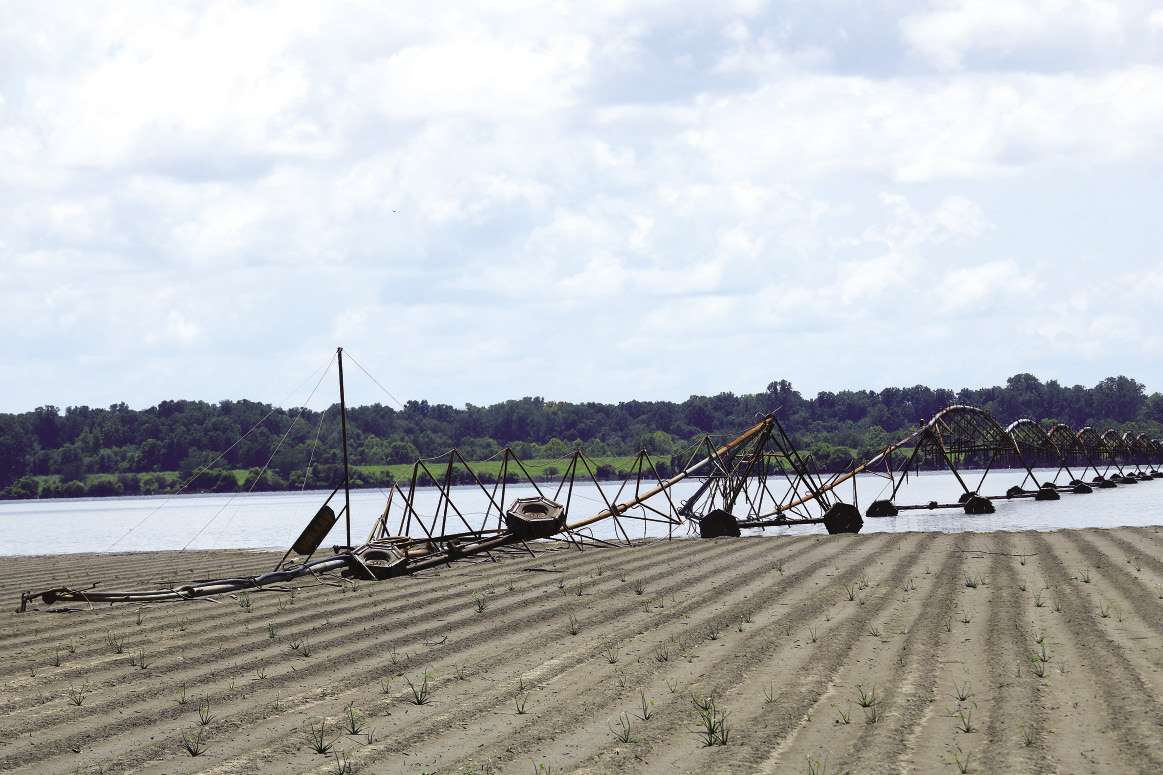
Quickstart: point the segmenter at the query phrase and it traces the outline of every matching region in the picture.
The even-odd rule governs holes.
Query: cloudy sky
[[[692,394],[753,393],[779,378],[805,392],[918,384],[955,388],[999,384],[1017,371],[1085,386],[1121,373],[1163,390],[1163,263],[1163,12],[1152,2],[1084,0],[557,2],[397,3],[118,3],[6,3],[0,11],[0,411],[26,411],[43,404],[146,407],[169,398],[282,400],[341,345],[398,398],[480,405],[529,394],[562,400],[684,399]],[[352,403],[390,400],[351,380]]]

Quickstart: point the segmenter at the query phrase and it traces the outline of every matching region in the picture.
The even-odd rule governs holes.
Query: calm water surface
[[[330,492],[311,491],[302,493],[258,493],[242,495],[199,495],[81,499],[52,499],[0,502],[0,556],[88,552],[229,549],[284,549],[290,545]],[[1031,499],[995,500],[996,514],[967,516],[961,510],[907,511],[894,518],[866,519],[863,532],[941,531],[958,532],[1163,525],[1163,479],[1081,495],[1063,494],[1060,501],[1036,502]],[[951,473],[941,472],[913,476],[898,494],[897,504],[954,503],[961,490]],[[387,493],[375,490],[352,491],[352,539],[358,543],[364,539],[384,507]],[[576,487],[570,521],[601,512],[605,504],[595,487]],[[862,510],[874,499],[888,495],[887,481],[878,476],[857,476],[857,497]],[[1022,472],[991,471],[982,493],[995,496],[1023,480]],[[746,531],[758,535],[798,535],[825,532],[822,524]],[[631,537],[667,535],[666,526],[636,522],[625,520]],[[457,488],[456,502],[459,507],[485,509],[474,488]],[[682,482],[671,490],[676,502],[693,494],[698,482]],[[418,499],[419,510],[435,508],[438,492],[430,487]],[[614,538],[613,525],[608,521],[591,527],[596,538]],[[344,542],[343,522],[339,521],[324,545]],[[507,499],[533,494],[532,488],[509,487]],[[838,491],[843,500],[852,501],[851,485]],[[962,475],[974,487],[979,479],[969,472]],[[676,536],[686,536],[685,525],[676,529]],[[602,487],[611,498],[616,488]]]

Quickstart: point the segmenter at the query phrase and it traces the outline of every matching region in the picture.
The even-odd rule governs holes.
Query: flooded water
[[[240,495],[200,495],[82,499],[52,499],[0,502],[0,556],[89,552],[230,549],[286,549],[321,505],[329,492],[310,491],[301,493],[259,493]],[[1060,501],[995,500],[995,514],[968,516],[959,509],[903,511],[898,517],[865,519],[863,532],[1042,530],[1163,524],[1163,479],[1078,495],[1063,493]],[[912,476],[898,494],[897,504],[954,503],[962,490],[951,473],[936,472]],[[352,540],[362,542],[384,508],[387,492],[362,490],[352,492]],[[592,485],[575,488],[570,522],[601,512],[605,506],[601,493]],[[887,497],[892,488],[885,479],[870,475],[856,477],[856,497],[862,511],[875,499]],[[1021,485],[1025,472],[992,471],[980,491],[987,495],[1001,495],[1012,485]],[[476,488],[455,488],[458,508],[483,512],[486,502]],[[624,519],[630,537],[667,536],[667,526]],[[788,535],[826,532],[821,524],[745,531],[757,535]],[[416,499],[420,513],[435,509],[439,493],[430,487]],[[671,491],[676,503],[694,493],[698,481],[678,483]],[[615,538],[614,525],[608,520],[590,527],[595,538]],[[346,542],[342,519],[323,545]],[[506,500],[534,494],[532,488],[510,487]],[[976,487],[981,472],[961,472],[970,487]],[[837,490],[842,500],[853,502],[852,485]],[[674,536],[687,536],[686,525],[674,529]],[[608,498],[617,489],[603,485]]]

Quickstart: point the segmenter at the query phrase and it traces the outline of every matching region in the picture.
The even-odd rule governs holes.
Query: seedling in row
[[[641,712],[638,717],[643,721],[649,721],[654,711],[654,701],[647,698],[644,690],[640,690],[640,704]]]
[[[364,726],[362,721],[360,712],[353,707],[354,701],[347,703],[344,709],[344,722],[346,732],[351,735],[357,735],[363,730]]]
[[[204,729],[198,729],[195,734],[184,736],[182,741],[185,749],[192,758],[201,755],[205,749],[205,744],[203,739]]]
[[[633,740],[631,733],[631,724],[629,714],[622,710],[618,717],[618,727],[615,729],[613,725],[608,721],[608,726],[615,737],[619,742],[628,743]]]
[[[412,695],[410,702],[417,705],[423,705],[428,703],[431,698],[431,691],[429,685],[429,680],[433,677],[425,672],[419,687],[405,676],[405,681],[408,685]]]
[[[83,704],[84,698],[89,686],[89,683],[84,683],[78,688],[71,686],[68,691],[68,696],[71,703],[76,706],[80,706]]]
[[[327,742],[325,729],[326,725],[326,719],[320,719],[320,724],[317,730],[313,721],[310,725],[311,729],[309,736],[309,745],[317,754],[324,755],[328,753],[339,739],[338,737]]]

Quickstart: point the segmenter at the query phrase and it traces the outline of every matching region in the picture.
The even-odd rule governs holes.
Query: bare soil
[[[0,771],[19,773],[335,773],[347,766],[355,773],[896,773],[973,772],[1163,772],[1163,566],[1157,527],[1041,533],[897,534],[659,541],[619,549],[555,549],[464,563],[419,577],[354,585],[324,578],[289,588],[209,601],[16,612],[20,592],[60,584],[130,589],[270,570],[278,555],[232,552],[5,558],[0,575],[0,686]],[[322,726],[328,753],[314,752],[311,733]],[[715,743],[703,734],[708,713]]]

